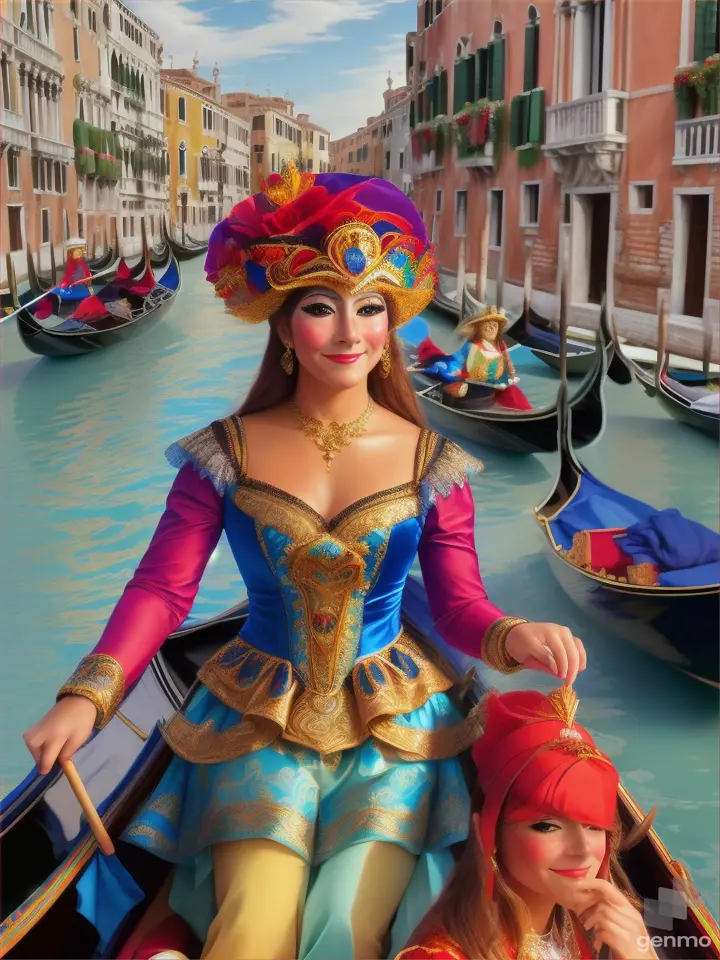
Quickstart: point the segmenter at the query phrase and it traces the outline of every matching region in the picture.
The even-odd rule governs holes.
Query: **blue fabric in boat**
[[[581,479],[579,489],[563,509],[558,517],[549,523],[556,543],[568,550],[572,545],[573,536],[577,531],[629,527],[646,519],[657,511],[649,505],[624,494],[602,483],[590,474],[586,472]]]
[[[131,909],[143,900],[145,894],[122,864],[116,855],[106,856],[97,850],[76,887],[78,901],[77,912],[86,918],[97,930],[99,937],[98,950],[102,953]]]
[[[659,574],[658,579],[660,585],[674,587],[697,587],[713,585],[720,583],[720,561],[679,570],[670,571]]]
[[[627,529],[626,534],[618,540],[618,545],[633,558],[634,563],[651,563],[664,571],[676,571],[720,562],[720,535],[699,523],[682,516],[676,508],[659,511]]]
[[[46,328],[56,332],[96,332],[94,328],[81,321],[69,318],[50,328]]]

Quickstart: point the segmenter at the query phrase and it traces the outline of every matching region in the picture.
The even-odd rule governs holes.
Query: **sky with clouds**
[[[392,75],[395,88],[405,83],[405,34],[416,28],[417,0],[125,0],[129,7],[158,33],[164,46],[163,67],[190,68],[196,52],[200,62],[199,73],[210,79],[215,62],[219,66],[222,93],[248,89],[258,93],[289,97],[295,101],[295,113],[309,112],[313,121],[328,129],[334,139],[352,133],[370,117],[381,112],[388,73]]]

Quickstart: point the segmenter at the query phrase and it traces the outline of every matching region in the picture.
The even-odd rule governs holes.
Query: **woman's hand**
[[[599,950],[603,943],[609,947],[615,960],[658,960],[641,915],[623,894],[606,880],[597,879],[582,884],[577,894],[577,902],[570,907],[575,911],[583,927],[587,930],[595,948]]]
[[[91,736],[97,717],[96,706],[86,696],[65,696],[43,717],[23,734],[23,739],[37,765],[41,776],[49,773],[57,759],[70,759],[74,754]]]
[[[527,669],[532,669],[551,674],[565,680],[568,685],[573,684],[579,672],[586,668],[586,654],[582,642],[567,628],[556,624],[529,622],[515,626],[509,632],[505,640],[506,653]]]

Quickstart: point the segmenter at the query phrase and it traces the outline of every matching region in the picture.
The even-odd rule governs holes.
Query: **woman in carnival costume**
[[[300,174],[293,166],[263,183],[261,193],[237,205],[212,234],[206,264],[207,275],[231,312],[247,322],[269,321],[269,341],[255,382],[238,413],[210,424],[171,446],[167,456],[178,472],[153,540],[96,645],[59,692],[57,705],[24,736],[41,772],[75,751],[110,716],[166,638],[187,617],[209,558],[224,530],[248,591],[249,615],[241,635],[210,658],[198,673],[201,684],[188,706],[165,725],[163,735],[175,754],[157,789],[127,831],[125,838],[176,865],[169,905],[190,923],[210,959],[385,957],[390,925],[400,947],[450,871],[450,846],[468,835],[469,801],[458,756],[481,732],[477,715],[461,716],[447,694],[453,683],[402,629],[401,605],[404,582],[418,553],[434,620],[447,642],[501,670],[535,668],[573,679],[586,664],[582,645],[567,628],[509,617],[489,601],[480,578],[474,542],[474,505],[468,474],[480,465],[458,447],[425,427],[401,359],[394,331],[429,305],[437,281],[436,264],[422,221],[411,201],[386,180],[340,174]]]
[[[578,699],[567,684],[546,696],[534,691],[488,694],[484,732],[472,751],[478,773],[472,800],[472,824],[468,843],[448,885],[408,942],[413,944],[399,954],[397,960],[574,960],[596,957],[603,944],[617,960],[644,960],[656,957],[639,910],[640,903],[619,864],[618,851],[623,846],[618,811],[618,773],[610,759],[598,750],[588,732],[574,722]],[[649,829],[652,814],[636,829],[633,844]]]
[[[467,393],[468,387],[467,381],[482,383],[497,389],[496,403],[514,409],[533,409],[523,392],[515,385],[519,382],[506,345],[502,339],[502,332],[508,321],[503,311],[494,306],[488,306],[482,313],[471,317],[459,328],[458,333],[468,338],[461,348],[451,355],[437,359],[422,371],[427,374],[436,376],[444,381],[452,394],[461,397]]]

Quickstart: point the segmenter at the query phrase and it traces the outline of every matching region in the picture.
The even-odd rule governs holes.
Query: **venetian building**
[[[381,118],[380,136],[382,141],[382,176],[408,194],[412,192],[412,178],[410,164],[409,135],[410,108],[411,102],[410,87],[404,86],[393,90],[391,75],[387,81],[387,89],[384,93],[385,108]]]
[[[128,256],[141,251],[141,221],[144,217],[149,242],[160,240],[162,219],[168,208],[168,168],[167,147],[160,101],[160,64],[162,57],[162,47],[159,36],[119,0],[107,0],[106,45],[105,53],[110,80],[112,129],[119,138],[120,162],[118,228],[121,252]]]
[[[162,71],[161,97],[170,162],[170,218],[177,238],[181,240],[184,233],[197,240],[207,239],[213,228],[236,204],[250,195],[250,153],[251,127],[249,121],[241,119],[222,106],[219,68],[214,67],[212,82],[198,75],[199,60],[195,59],[192,69],[170,69]]]
[[[302,113],[296,116],[301,129],[300,152],[300,167],[304,170],[316,173],[324,173],[330,170],[330,133],[325,129],[311,122],[309,114]]]
[[[407,40],[408,79],[412,86],[413,196],[438,246],[442,266],[448,274],[464,266],[479,295],[516,310],[521,306],[526,264],[532,274],[534,307],[550,318],[558,318],[561,262],[568,265],[572,323],[596,327],[602,298],[606,297],[621,332],[650,347],[656,343],[658,304],[666,298],[671,306],[670,347],[678,352],[699,357],[713,339],[717,356],[720,322],[720,204],[715,202],[720,156],[718,0],[657,0],[652,4],[620,0],[541,0],[508,4],[500,0],[421,0],[416,31]]]
[[[302,126],[294,116],[294,102],[286,98],[263,96],[244,91],[222,95],[222,105],[237,116],[250,122],[252,127],[251,189],[253,193],[259,192],[262,180],[273,173],[280,173],[287,162],[291,160],[301,166],[302,138]]]
[[[58,6],[57,10],[71,36],[66,44],[73,52],[64,62],[69,103],[68,108],[72,108],[72,130],[75,153],[74,173],[77,186],[77,217],[66,216],[64,226],[65,239],[76,236],[86,238],[89,256],[94,256],[115,243],[119,203],[120,159],[120,139],[113,129],[112,112],[112,96],[108,55],[108,31],[110,23],[110,3],[99,0],[71,0]]]
[[[356,132],[339,139],[333,141],[331,145],[331,166],[334,171],[350,173],[366,176],[382,176],[384,154],[381,134],[382,128],[382,121],[380,117],[369,117],[364,127],[357,128]]]
[[[75,156],[72,144],[72,116],[63,106],[67,84],[63,62],[72,52],[68,47],[68,32],[60,25],[64,10],[48,0],[3,0],[0,4],[0,92],[2,107],[0,115],[0,192],[3,201],[0,217],[0,281],[6,282],[5,252],[10,252],[18,279],[27,275],[26,247],[40,256],[40,267],[48,268],[51,245],[61,253],[65,212],[74,220],[76,203],[74,178],[69,165]]]

